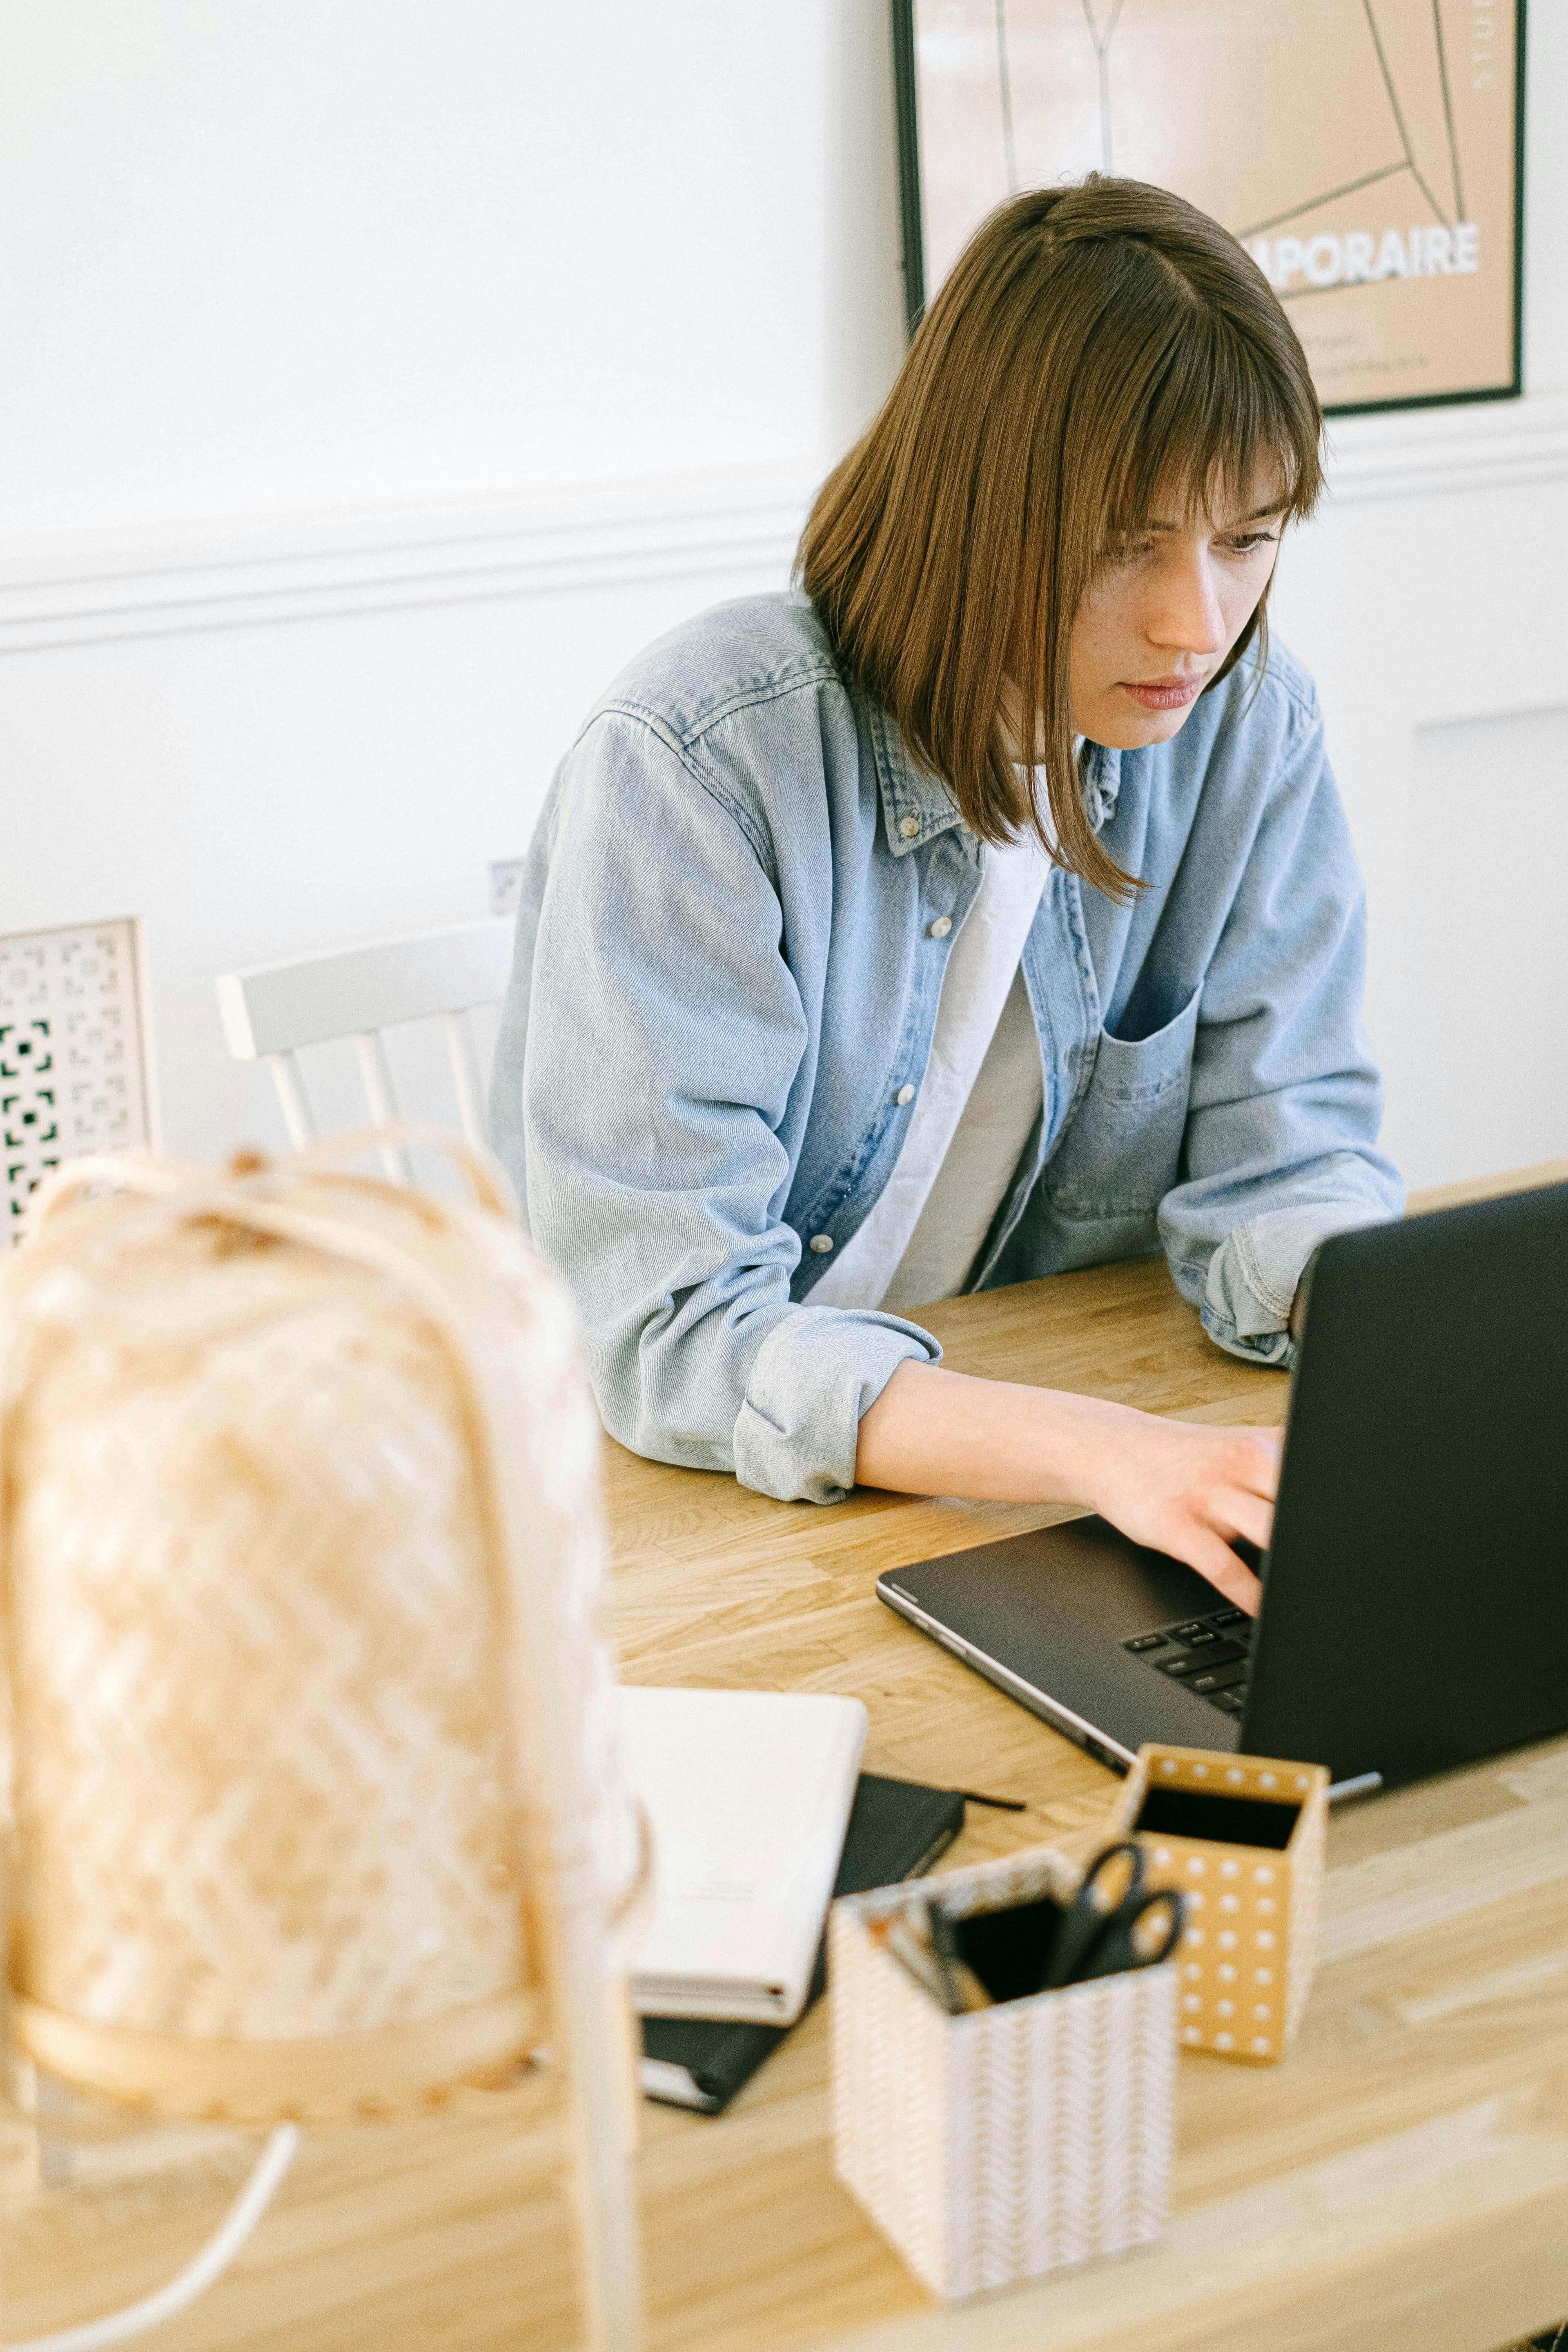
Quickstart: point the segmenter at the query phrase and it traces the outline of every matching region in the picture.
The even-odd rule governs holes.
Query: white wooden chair
[[[511,963],[514,922],[509,918],[487,920],[219,975],[216,987],[227,1045],[237,1059],[262,1059],[272,1073],[290,1140],[300,1149],[315,1138],[316,1125],[295,1055],[300,1047],[345,1038],[353,1045],[372,1119],[381,1125],[400,1117],[381,1032],[404,1023],[438,1019],[443,1026],[462,1129],[469,1142],[483,1149],[489,1140],[484,1097],[468,1016],[473,1008],[497,1004],[505,993]],[[387,1175],[399,1182],[415,1181],[405,1149],[390,1144],[382,1154]]]

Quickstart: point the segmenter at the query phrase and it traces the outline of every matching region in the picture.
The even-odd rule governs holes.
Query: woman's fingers
[[[1271,1539],[1273,1514],[1273,1505],[1258,1496],[1239,1489],[1233,1489],[1220,1497],[1211,1523],[1227,1542],[1240,1537],[1261,1550],[1266,1550]]]
[[[1261,1604],[1262,1582],[1230,1547],[1237,1537],[1266,1551],[1272,1534],[1273,1499],[1278,1486],[1279,1445],[1253,1442],[1276,1438],[1276,1432],[1238,1433],[1225,1459],[1226,1476],[1195,1506],[1200,1522],[1190,1563],[1238,1605],[1256,1616]]]
[[[1180,1554],[1226,1598],[1251,1616],[1258,1614],[1262,1597],[1262,1584],[1257,1576],[1217,1534],[1208,1528],[1194,1527],[1188,1542],[1181,1547]]]

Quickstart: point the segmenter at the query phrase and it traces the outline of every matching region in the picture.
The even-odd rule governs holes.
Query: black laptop
[[[1157,1740],[1326,1763],[1338,1795],[1407,1781],[1568,1729],[1568,1183],[1341,1234],[1315,1253],[1270,1549],[1260,1563],[1265,1601],[1251,1622],[1193,1570],[1090,1517],[883,1574],[876,1590],[888,1605],[1105,1763],[1125,1769],[1142,1741]]]

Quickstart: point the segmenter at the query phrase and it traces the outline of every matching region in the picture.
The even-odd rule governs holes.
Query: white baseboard
[[[568,489],[510,491],[453,505],[232,518],[196,528],[68,538],[0,551],[0,654],[108,640],[494,599],[516,599],[699,574],[784,583],[815,482],[803,469],[732,467],[658,480],[611,480]],[[1528,399],[1342,419],[1331,426],[1329,482],[1334,503],[1441,495],[1568,480],[1568,395],[1554,393]]]

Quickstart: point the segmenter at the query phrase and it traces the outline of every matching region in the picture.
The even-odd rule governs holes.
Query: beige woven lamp
[[[416,2109],[455,2084],[495,2081],[543,2040],[566,2053],[573,2088],[591,2343],[619,2352],[637,2340],[637,2245],[626,2150],[633,2106],[621,1937],[647,1862],[619,1768],[598,1501],[598,1433],[564,1288],[523,1243],[490,1165],[448,1145],[468,1171],[476,1200],[458,1205],[334,1169],[321,1150],[223,1177],[161,1162],[76,1161],[37,1198],[30,1239],[0,1275],[0,1699],[10,1717],[7,2018],[14,2048],[58,2078],[162,2117],[321,2125]]]

